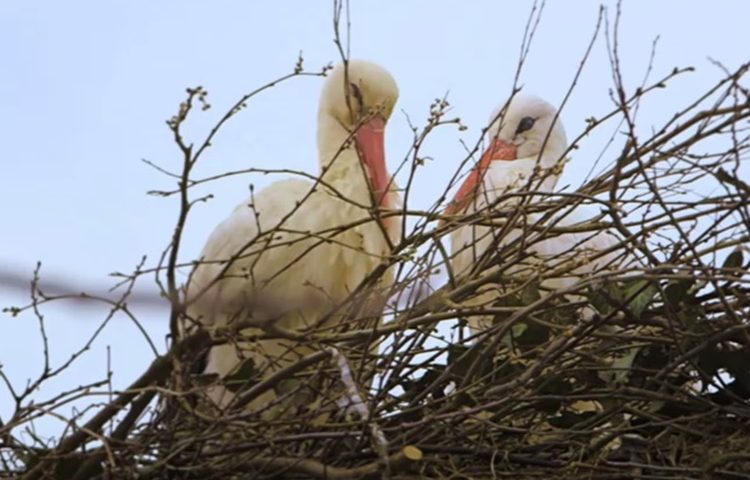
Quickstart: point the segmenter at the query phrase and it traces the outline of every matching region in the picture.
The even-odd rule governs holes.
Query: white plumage
[[[383,130],[398,97],[397,86],[390,74],[379,66],[363,61],[350,61],[346,73],[342,64],[331,71],[322,91],[318,116],[318,146],[322,182],[294,179],[277,181],[236,207],[229,217],[218,226],[209,238],[187,288],[189,318],[210,328],[249,320],[255,325],[271,324],[298,331],[313,327],[335,306],[345,299],[390,253],[392,244],[400,237],[399,222],[393,217],[382,219],[374,212],[397,208],[399,200],[386,169],[383,142]],[[223,377],[231,373],[247,358],[251,358],[264,377],[312,352],[312,348],[287,339],[264,339],[215,346],[210,350],[205,371]],[[226,405],[234,395],[218,385],[209,392],[218,405]],[[376,321],[381,316],[382,303],[369,304],[372,318]],[[250,408],[265,406],[273,395],[269,392],[251,404]],[[336,326],[342,319],[334,315],[321,328]],[[262,329],[250,328],[242,332],[247,335],[258,335]]]
[[[565,162],[563,156],[568,148],[564,130],[554,108],[546,102],[536,97],[518,95],[512,99],[504,115],[498,119],[499,109],[490,119],[497,119],[487,134],[492,142],[445,212],[449,215],[465,212],[469,214],[498,208],[512,214],[511,207],[522,203],[532,206],[540,201],[550,201],[551,197],[542,194],[553,192]],[[602,253],[620,242],[616,236],[606,230],[558,233],[548,232],[540,237],[540,229],[551,225],[558,229],[587,222],[599,216],[599,209],[593,205],[581,205],[572,209],[565,207],[542,222],[543,213],[530,213],[522,215],[513,226],[498,239],[503,227],[466,224],[451,233],[452,256],[451,265],[454,276],[459,277],[472,273],[472,267],[491,248],[501,249],[516,242],[526,242],[524,253],[530,256],[504,272],[507,278],[516,281],[541,272],[543,290],[554,290],[568,288],[587,275],[613,266],[621,253],[615,252]],[[503,288],[500,284],[485,286],[481,294],[471,299],[466,305],[490,305]],[[467,320],[474,334],[480,332],[492,325],[490,317],[474,316]],[[548,275],[555,269],[565,273],[561,275]]]

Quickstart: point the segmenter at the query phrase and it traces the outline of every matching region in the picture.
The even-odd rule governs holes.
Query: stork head
[[[557,161],[567,147],[567,138],[561,122],[557,117],[557,110],[550,104],[539,97],[528,95],[515,95],[505,111],[501,116],[503,105],[499,106],[493,113],[489,121],[493,122],[488,131],[488,137],[495,145],[495,150],[504,150],[504,154],[492,159],[510,161],[523,158],[539,157],[545,167],[552,167],[543,163]],[[556,154],[558,158],[551,158]]]
[[[388,71],[379,65],[363,60],[349,60],[346,66],[342,63],[334,67],[330,72],[323,88],[320,105],[321,111],[335,118],[339,123],[350,131],[354,131],[357,126],[373,117],[380,117],[385,121],[390,117],[399,94],[396,82]]]
[[[485,173],[493,161],[510,162],[523,159],[537,159],[543,168],[551,168],[559,161],[567,148],[567,140],[565,132],[556,110],[552,105],[540,98],[528,95],[515,95],[507,106],[506,111],[502,112],[504,104],[497,108],[490,118],[491,124],[487,133],[490,145],[483,153],[479,162],[472,170],[445,211],[446,215],[460,213],[469,205],[477,193]]]
[[[386,169],[384,146],[384,129],[398,98],[398,89],[395,81],[389,72],[382,67],[373,63],[361,60],[350,60],[346,66],[342,63],[333,68],[323,88],[320,104],[319,116],[329,116],[353,136],[360,158],[369,176],[371,188],[380,205],[383,203],[390,181],[390,177]]]

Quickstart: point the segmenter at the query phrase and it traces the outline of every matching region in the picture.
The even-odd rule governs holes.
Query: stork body
[[[385,166],[384,145],[384,127],[398,96],[396,84],[388,72],[376,65],[361,61],[350,61],[347,71],[340,65],[331,71],[322,92],[318,117],[318,154],[321,167],[320,181],[293,179],[277,181],[236,207],[229,217],[217,227],[207,242],[187,289],[190,319],[209,328],[226,327],[241,321],[254,326],[241,332],[245,336],[257,336],[271,325],[298,332],[339,326],[341,315],[330,315],[390,253],[393,244],[400,237],[399,224],[394,218],[381,218],[381,210],[397,208],[399,200]],[[205,372],[217,374],[222,378],[232,373],[247,359],[251,359],[255,369],[265,377],[312,352],[312,345],[285,338],[270,338],[251,341],[237,341],[211,347]],[[217,386],[209,392],[216,404],[226,406],[234,396],[227,389]],[[369,315],[377,321],[381,316],[382,303],[371,301]],[[249,406],[255,408],[266,405],[273,394],[269,392]],[[389,283],[384,275],[379,283]]]
[[[605,251],[618,243],[617,237],[607,231],[589,231],[558,233],[541,231],[547,227],[570,228],[598,217],[597,209],[589,205],[580,205],[572,209],[566,207],[545,217],[545,213],[523,213],[525,209],[541,201],[549,202],[565,162],[564,155],[568,146],[564,130],[553,106],[536,97],[519,95],[513,98],[501,118],[497,118],[499,111],[491,117],[495,121],[488,132],[491,144],[459,190],[454,200],[445,211],[447,215],[480,213],[480,220],[462,225],[451,233],[452,256],[451,265],[453,275],[459,277],[479,273],[491,250],[506,251],[513,255],[523,255],[511,267],[503,270],[504,277],[516,284],[533,275],[539,275],[542,290],[549,291],[568,288],[585,276],[611,266],[618,254]],[[467,304],[474,306],[490,305],[497,298],[512,289],[501,283],[485,285]],[[479,225],[483,212],[488,217],[502,209],[513,224],[508,228],[499,225]],[[474,334],[492,326],[492,318],[487,316],[470,316],[467,321]],[[551,275],[556,270],[561,274]]]

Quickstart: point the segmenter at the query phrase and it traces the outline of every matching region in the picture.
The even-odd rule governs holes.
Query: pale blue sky
[[[176,171],[180,160],[164,121],[174,113],[186,86],[204,85],[214,109],[193,119],[191,132],[199,134],[238,96],[292,69],[299,50],[312,70],[338,58],[333,42],[331,1],[218,2],[178,1],[48,1],[4,0],[0,5],[0,221],[0,268],[30,274],[37,259],[43,261],[43,274],[85,285],[109,287],[108,272],[130,270],[144,253],[153,261],[168,241],[177,211],[176,201],[145,196],[146,190],[173,187],[173,182],[140,162],[144,157]],[[399,107],[422,126],[432,100],[448,92],[454,111],[470,128],[465,133],[446,127],[427,144],[425,153],[433,157],[416,180],[412,206],[428,207],[440,193],[462,155],[461,139],[474,143],[490,112],[508,96],[531,1],[374,1],[352,0],[352,56],[373,60],[388,68],[401,86]],[[641,114],[642,126],[656,124],[723,75],[706,60],[709,55],[733,68],[748,59],[750,3],[743,1],[643,1],[625,1],[621,39],[623,69],[630,88],[642,79],[654,37],[661,35],[655,63],[654,79],[677,66],[695,65],[699,69],[653,97]],[[316,172],[315,121],[320,79],[298,79],[267,92],[227,126],[198,169],[199,176],[245,167],[285,167]],[[594,30],[599,1],[549,0],[521,80],[526,90],[559,104]],[[128,385],[152,358],[140,334],[124,317],[116,317],[94,348],[46,393],[105,376],[106,346],[110,345],[116,387]],[[583,128],[585,118],[608,111],[611,76],[602,36],[562,118],[570,138]],[[13,381],[21,385],[41,367],[39,334],[33,316],[14,319],[0,314],[0,364]],[[271,178],[241,177],[210,186],[216,198],[196,210],[185,236],[183,260],[196,256],[214,225],[247,195],[247,184],[266,185]],[[76,306],[45,308],[54,364],[65,359],[96,326],[104,310]],[[397,112],[388,127],[387,150],[391,167],[397,166],[412,140],[403,114]],[[586,174],[604,138],[591,139],[574,157],[563,180],[574,184]],[[154,310],[141,312],[159,347],[163,349],[167,317]],[[0,305],[23,303],[21,291],[0,291]],[[0,387],[0,419],[8,415],[11,403]]]

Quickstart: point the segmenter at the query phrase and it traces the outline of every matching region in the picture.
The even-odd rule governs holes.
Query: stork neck
[[[565,159],[562,157],[567,148],[567,142],[564,140],[560,140],[552,136],[549,140],[544,152],[540,160],[540,165],[545,171],[545,176],[540,189],[550,191],[554,189],[565,165]]]
[[[350,137],[350,133],[337,121],[331,115],[319,114],[317,138],[321,171],[325,170],[323,180],[349,199],[367,206],[371,201],[370,186],[356,149],[354,141]],[[349,138],[349,145],[344,146]]]

